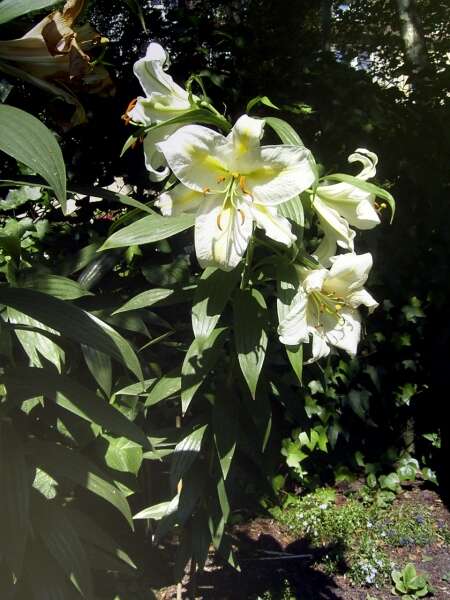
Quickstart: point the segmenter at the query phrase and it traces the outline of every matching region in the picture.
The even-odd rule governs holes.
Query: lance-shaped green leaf
[[[268,321],[268,315],[265,301],[261,293],[253,288],[245,290],[238,290],[233,298],[234,321],[234,336],[236,349],[240,366],[253,398],[256,394],[256,389],[266,352],[268,339],[266,330]]]
[[[33,116],[26,112],[17,108],[5,105],[0,105],[0,149],[18,161],[23,163],[44,178],[53,189],[64,213],[66,209],[66,174],[65,165],[61,150],[54,136],[46,126]],[[0,20],[1,18],[1,4],[0,6]]]
[[[192,311],[192,323],[195,339],[202,340],[208,338],[214,329],[228,301],[232,292],[240,277],[241,270],[237,268],[229,272],[214,268],[208,267],[203,272],[198,284],[194,297],[194,301]]]
[[[34,463],[57,480],[64,478],[87,489],[107,501],[123,514],[132,527],[132,521],[130,509],[127,501],[123,495],[113,483],[110,477],[100,470],[97,466],[84,456],[62,445],[33,439],[28,442],[27,449],[29,455]]]
[[[61,0],[3,0],[0,4],[0,24],[8,22],[18,17],[33,11],[35,11],[57,4]]]
[[[47,369],[30,367],[15,367],[6,370],[0,377],[0,382],[5,385],[9,397],[19,402],[42,395],[50,398],[65,409],[82,418],[120,436],[124,436],[140,445],[150,448],[148,440],[140,428],[127,418],[119,411],[106,401],[102,399],[93,392],[68,376],[58,374]]]
[[[76,342],[90,346],[124,363],[138,378],[142,380],[142,373],[138,359],[130,344],[111,327],[96,317],[82,310],[70,303],[33,290],[22,288],[13,288],[3,285],[0,289],[0,303],[20,311],[66,336]]]
[[[200,452],[202,442],[204,434],[207,428],[207,425],[203,425],[193,431],[178,443],[175,448],[172,458],[170,477],[172,487],[176,488],[178,482],[182,479],[183,475],[189,468],[198,456]]]
[[[299,279],[294,267],[291,265],[279,265],[277,272],[277,308],[279,323],[286,317],[292,301],[297,291],[299,284]],[[293,346],[285,346],[287,355],[295,374],[301,383],[302,382],[303,362],[303,346],[301,344]]]
[[[19,580],[19,589],[16,594],[15,598],[25,597],[29,600],[80,600],[80,595],[43,544],[37,538],[28,544],[25,560],[27,568],[25,580],[27,584],[26,589],[32,593],[22,594],[20,588],[22,582]]]
[[[2,489],[0,495],[0,527],[1,531],[0,542],[0,551],[6,563],[14,573],[16,577],[20,577],[29,528],[30,491],[31,491],[33,477],[26,464],[22,443],[11,423],[4,421],[0,423],[0,478]]]
[[[286,202],[281,204],[278,208],[278,212],[298,225],[302,228],[304,227],[304,211],[302,203],[300,196],[297,196],[292,199]]]
[[[73,300],[92,293],[80,287],[79,283],[68,278],[57,275],[49,274],[39,274],[35,273],[30,275],[29,275],[20,282],[22,287],[33,289],[39,292],[44,293],[62,300]]]
[[[152,406],[167,398],[171,397],[180,392],[181,388],[181,379],[179,371],[179,367],[177,369],[160,378],[155,384],[148,395],[145,402],[145,406]]]
[[[325,176],[327,180],[334,180],[348,183],[356,187],[385,200],[388,204],[391,210],[391,218],[390,222],[392,223],[395,213],[395,206],[396,208],[395,200],[391,194],[386,190],[374,184],[360,178],[346,174],[337,173]]]
[[[90,518],[86,514],[73,509],[66,509],[66,515],[70,520],[81,539],[86,542],[100,548],[131,567],[136,570],[136,566],[133,562],[130,557],[123,549],[106,531],[99,527],[94,518]]]
[[[186,214],[170,217],[165,217],[155,214],[143,218],[113,233],[105,242],[100,249],[101,250],[153,243],[167,238],[177,234],[193,226],[195,218],[194,215]]]
[[[159,302],[169,297],[174,293],[174,289],[159,288],[155,288],[143,292],[135,296],[126,302],[123,306],[116,310],[115,310],[113,314],[150,307]]]
[[[246,111],[245,111],[248,115],[252,109],[254,107],[259,104],[262,104],[268,107],[272,108],[276,110],[281,110],[266,96],[257,96],[250,100],[247,104]]]
[[[54,364],[58,371],[60,371],[65,357],[64,351],[51,338],[58,339],[58,335],[56,331],[49,328],[27,315],[8,306],[6,313],[9,323],[14,325],[15,333],[18,339],[33,365],[38,367],[42,367],[42,357]],[[48,331],[50,335],[48,336],[33,330],[27,328]]]
[[[217,474],[217,480],[215,483],[215,493],[212,494],[210,501],[208,520],[209,527],[213,544],[216,549],[219,549],[223,538],[225,527],[229,517],[230,511],[230,507],[225,485],[225,481],[222,476],[221,472]]]
[[[132,517],[136,520],[143,519],[148,519],[159,520],[175,513],[178,507],[179,497],[177,494],[172,500],[163,502],[146,508],[141,511]]]
[[[182,388],[181,392],[182,408],[183,415],[188,408],[193,398],[203,382],[218,359],[226,338],[225,332],[227,328],[218,328],[213,331],[209,337],[200,342],[194,339],[186,354],[182,367],[181,380]]]
[[[279,137],[284,144],[300,146],[304,146],[304,145],[300,137],[290,124],[284,120],[276,117],[267,117],[263,120],[265,120],[266,124],[270,126],[275,132]]]
[[[238,416],[235,410],[236,406],[234,402],[229,402],[229,398],[226,394],[226,389],[216,394],[212,413],[213,421],[213,431],[214,439],[223,476],[226,480],[236,448],[237,441],[238,425]]]
[[[89,599],[93,597],[93,589],[90,568],[83,546],[74,527],[66,515],[64,510],[56,504],[48,502],[37,494],[33,498],[33,524],[44,545],[83,597]]]
[[[154,383],[155,383],[156,379],[155,378],[151,378],[135,383],[131,384],[120,389],[114,392],[114,395],[137,396],[135,395],[145,395]]]
[[[86,345],[82,345],[82,350],[85,361],[92,376],[106,395],[108,398],[111,394],[112,382],[112,366],[110,357],[102,352],[100,352],[94,348]]]

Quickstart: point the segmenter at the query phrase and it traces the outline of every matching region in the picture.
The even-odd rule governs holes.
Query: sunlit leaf
[[[121,512],[132,526],[131,512],[127,501],[123,495],[108,476],[100,470],[97,466],[84,456],[60,444],[41,441],[36,439],[28,441],[27,450],[34,463],[52,476],[57,481],[62,477],[87,489],[110,503]]]
[[[0,105],[0,149],[17,160],[24,164],[43,177],[53,189],[64,213],[66,209],[66,172],[65,165],[61,150],[55,138],[45,125],[29,113],[17,108],[5,105]],[[14,0],[17,4],[20,0]]]
[[[193,226],[195,219],[193,215],[185,214],[169,217],[165,217],[155,214],[143,218],[115,232],[108,238],[100,249],[101,250],[153,243],[167,238],[177,234]]]
[[[214,329],[229,299],[232,292],[240,277],[240,269],[235,269],[229,272],[209,267],[204,270],[200,279],[194,296],[194,300],[192,310],[192,323],[195,339],[202,340],[208,338]]]
[[[226,338],[225,334],[226,328],[218,328],[213,331],[210,336],[199,343],[198,340],[194,340],[186,353],[182,368],[182,376],[181,380],[182,386],[181,395],[183,415],[186,412],[193,398],[210,371],[214,366],[219,357],[221,350]]]
[[[53,400],[59,405],[82,418],[120,436],[124,436],[142,446],[149,447],[149,442],[141,429],[105,400],[101,398],[69,376],[58,374],[47,369],[30,367],[14,367],[6,370],[0,377],[0,382],[4,384],[12,400],[21,401],[41,395],[45,395]]]
[[[142,373],[138,359],[130,344],[111,327],[96,317],[82,310],[70,303],[33,290],[22,288],[11,288],[4,285],[0,287],[0,302],[26,314],[40,322],[79,343],[88,345],[124,363],[138,378],[142,379]]]
[[[253,288],[249,290],[238,290],[233,299],[234,325],[234,338],[240,366],[253,398],[255,397],[257,384],[264,360],[268,341],[267,333],[268,315],[265,301],[261,293]]]
[[[266,117],[265,120],[266,124],[270,126],[276,133],[284,144],[300,146],[304,146],[304,145],[300,137],[290,124],[282,119],[275,117]]]
[[[62,0],[3,0],[0,3],[0,24],[8,22],[18,17],[33,11],[36,11],[59,3]]]
[[[207,427],[207,425],[203,425],[193,431],[179,442],[176,446],[172,458],[170,476],[172,487],[175,488],[183,475],[196,459],[200,451],[203,437]]]

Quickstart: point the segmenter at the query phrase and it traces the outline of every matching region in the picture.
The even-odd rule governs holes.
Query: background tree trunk
[[[429,68],[429,63],[425,39],[422,31],[420,19],[417,9],[415,0],[396,0],[400,25],[400,31],[404,47],[405,56],[406,62],[409,66],[411,82],[414,88],[420,87],[420,81]]]

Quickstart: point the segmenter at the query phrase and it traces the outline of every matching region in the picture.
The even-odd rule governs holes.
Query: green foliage
[[[388,513],[400,489],[419,478],[435,481],[436,456],[446,451],[440,402],[446,393],[445,360],[448,287],[448,206],[441,200],[448,181],[448,139],[443,128],[448,68],[442,48],[446,11],[425,1],[419,8],[434,74],[428,81],[411,74],[400,45],[394,4],[380,11],[378,2],[334,5],[327,46],[327,27],[313,3],[279,5],[272,2],[221,3],[204,1],[199,11],[184,4],[164,18],[135,1],[129,3],[142,25],[119,16],[117,4],[100,0],[87,7],[102,32],[116,41],[104,59],[114,64],[120,83],[119,95],[88,106],[93,117],[86,127],[59,137],[67,166],[54,136],[39,120],[12,106],[0,106],[0,148],[10,156],[2,170],[6,196],[0,200],[0,480],[6,492],[0,499],[0,522],[7,544],[0,542],[2,584],[25,597],[90,595],[100,570],[110,575],[134,564],[117,539],[129,541],[122,527],[135,514],[137,548],[150,540],[139,521],[152,520],[147,530],[159,541],[172,530],[179,541],[177,575],[180,579],[189,554],[201,569],[211,543],[233,565],[226,525],[234,505],[254,505],[260,497],[284,496],[294,485],[309,490],[325,481],[349,485],[358,475],[367,481],[358,496],[337,507],[331,490],[321,490],[301,500],[288,496],[279,518],[317,545],[337,541],[347,547],[324,560],[328,572],[337,570],[342,558],[349,559],[351,579],[361,585],[383,581],[390,570],[384,547],[429,543],[437,535],[426,512]],[[279,207],[280,213],[290,220],[298,240],[286,256],[259,231],[243,268],[227,273],[208,268],[201,274],[191,251],[193,216],[160,217],[149,202],[162,186],[149,184],[136,148],[117,162],[124,134],[118,118],[129,99],[138,93],[131,80],[131,65],[147,38],[140,30],[151,17],[152,37],[168,40],[181,81],[197,71],[187,85],[203,88],[199,106],[172,120],[173,124],[204,123],[227,133],[231,116],[240,115],[245,105],[259,117],[277,110],[277,117],[266,117],[268,143],[306,144],[334,174],[324,177],[358,185],[392,206],[392,191],[399,200],[397,224],[357,240],[358,245],[378,255],[374,284],[378,300],[386,299],[368,326],[360,354],[354,359],[335,354],[320,366],[303,364],[309,357],[307,346],[278,348],[274,296],[292,295],[292,263],[316,264],[306,253],[316,247],[317,235],[308,193]],[[380,153],[379,179],[387,189],[341,174],[347,154],[362,145]],[[8,101],[31,110],[50,125],[55,104],[13,81]],[[0,2],[0,24],[53,2]],[[414,79],[411,95],[373,83],[367,73],[392,83],[403,73]],[[136,198],[99,188],[124,172]],[[58,203],[64,208],[66,173],[74,212],[62,219]],[[147,130],[133,132],[123,149],[132,147]],[[365,68],[357,72],[350,63],[355,57]],[[292,590],[273,591],[288,597]],[[211,108],[214,100],[224,115]]]
[[[412,563],[408,563],[401,571],[394,570],[391,575],[395,586],[392,591],[396,596],[400,596],[406,600],[412,600],[424,597],[430,594],[431,590],[425,577],[417,574],[415,567]]]
[[[8,22],[22,15],[48,7],[58,3],[60,0],[3,0],[0,4],[0,24]]]
[[[383,584],[389,576],[391,565],[384,548],[384,536],[379,529],[379,522],[386,516],[375,507],[368,508],[355,498],[349,498],[337,504],[334,490],[327,488],[319,488],[315,492],[302,497],[288,495],[282,507],[272,509],[272,514],[295,534],[310,541],[313,546],[319,548],[328,547],[328,551],[320,561],[327,572],[333,575],[342,571],[344,564],[346,573],[355,584],[368,586]]]
[[[59,146],[52,133],[37,119],[31,115],[15,107],[0,105],[0,149],[43,177],[53,189],[61,205],[62,211],[66,212],[66,170],[64,160]]]

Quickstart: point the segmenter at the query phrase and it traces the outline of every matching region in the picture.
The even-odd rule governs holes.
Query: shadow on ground
[[[214,563],[207,565],[206,570],[197,577],[196,598],[207,600],[255,600],[269,590],[272,594],[272,598],[282,597],[282,590],[289,585],[291,593],[303,600],[333,600],[342,598],[333,579],[312,566],[315,562],[336,551],[336,547],[326,546],[319,550],[314,549],[302,540],[283,546],[271,535],[262,534],[256,541],[244,533],[237,534],[240,551],[239,555],[240,573],[230,567]]]

